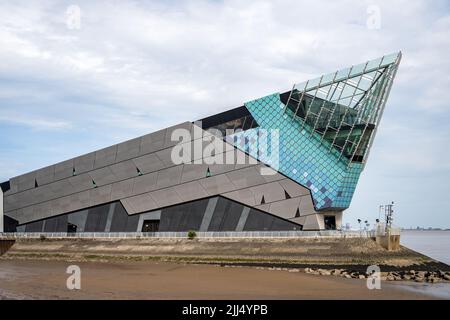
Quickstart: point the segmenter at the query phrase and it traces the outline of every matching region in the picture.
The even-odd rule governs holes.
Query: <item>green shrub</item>
[[[189,231],[188,232],[188,238],[191,240],[195,238],[196,238],[197,235],[195,231],[191,230]]]
[[[41,241],[45,241],[46,240],[46,236],[44,235],[40,235],[40,239]]]

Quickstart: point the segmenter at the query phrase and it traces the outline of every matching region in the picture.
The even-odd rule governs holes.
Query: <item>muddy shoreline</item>
[[[435,299],[432,296],[406,290],[387,282],[382,282],[380,290],[368,290],[366,280],[347,279],[306,274],[302,272],[290,272],[272,269],[260,269],[252,267],[223,267],[219,266],[148,261],[94,262],[78,262],[81,272],[81,290],[69,290],[66,286],[67,277],[66,268],[74,262],[47,260],[12,260],[1,259],[0,264],[0,299],[122,299],[150,299],[154,300],[167,299],[231,299],[235,300],[246,299],[343,299]]]

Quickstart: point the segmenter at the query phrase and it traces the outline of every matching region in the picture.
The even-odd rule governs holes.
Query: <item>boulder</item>
[[[435,277],[428,277],[427,280],[427,282],[431,283],[435,283],[439,281],[439,279]]]
[[[421,278],[424,278],[426,276],[426,272],[424,271],[419,271],[416,273],[416,277],[417,276]]]
[[[343,272],[339,269],[335,269],[331,271],[331,274],[335,275],[339,275]]]

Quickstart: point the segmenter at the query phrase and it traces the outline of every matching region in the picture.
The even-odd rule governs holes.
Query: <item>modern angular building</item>
[[[363,169],[401,58],[400,52],[340,70],[297,85],[287,92],[273,94],[245,103],[241,106],[206,118],[196,122],[187,122],[12,178],[1,184],[3,207],[0,200],[0,225],[7,232],[101,232],[200,231],[322,230],[340,228],[343,210],[349,207],[359,177]]]

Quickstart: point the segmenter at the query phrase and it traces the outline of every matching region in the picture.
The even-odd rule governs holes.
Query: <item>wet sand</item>
[[[428,299],[432,297],[384,282],[383,281],[381,290],[367,290],[366,280],[346,279],[330,276],[319,276],[296,272],[257,269],[249,267],[223,267],[208,265],[178,264],[147,261],[113,262],[74,262],[35,260],[0,260],[0,299]],[[67,290],[66,281],[69,276],[65,270],[72,263],[81,267],[81,290]]]

